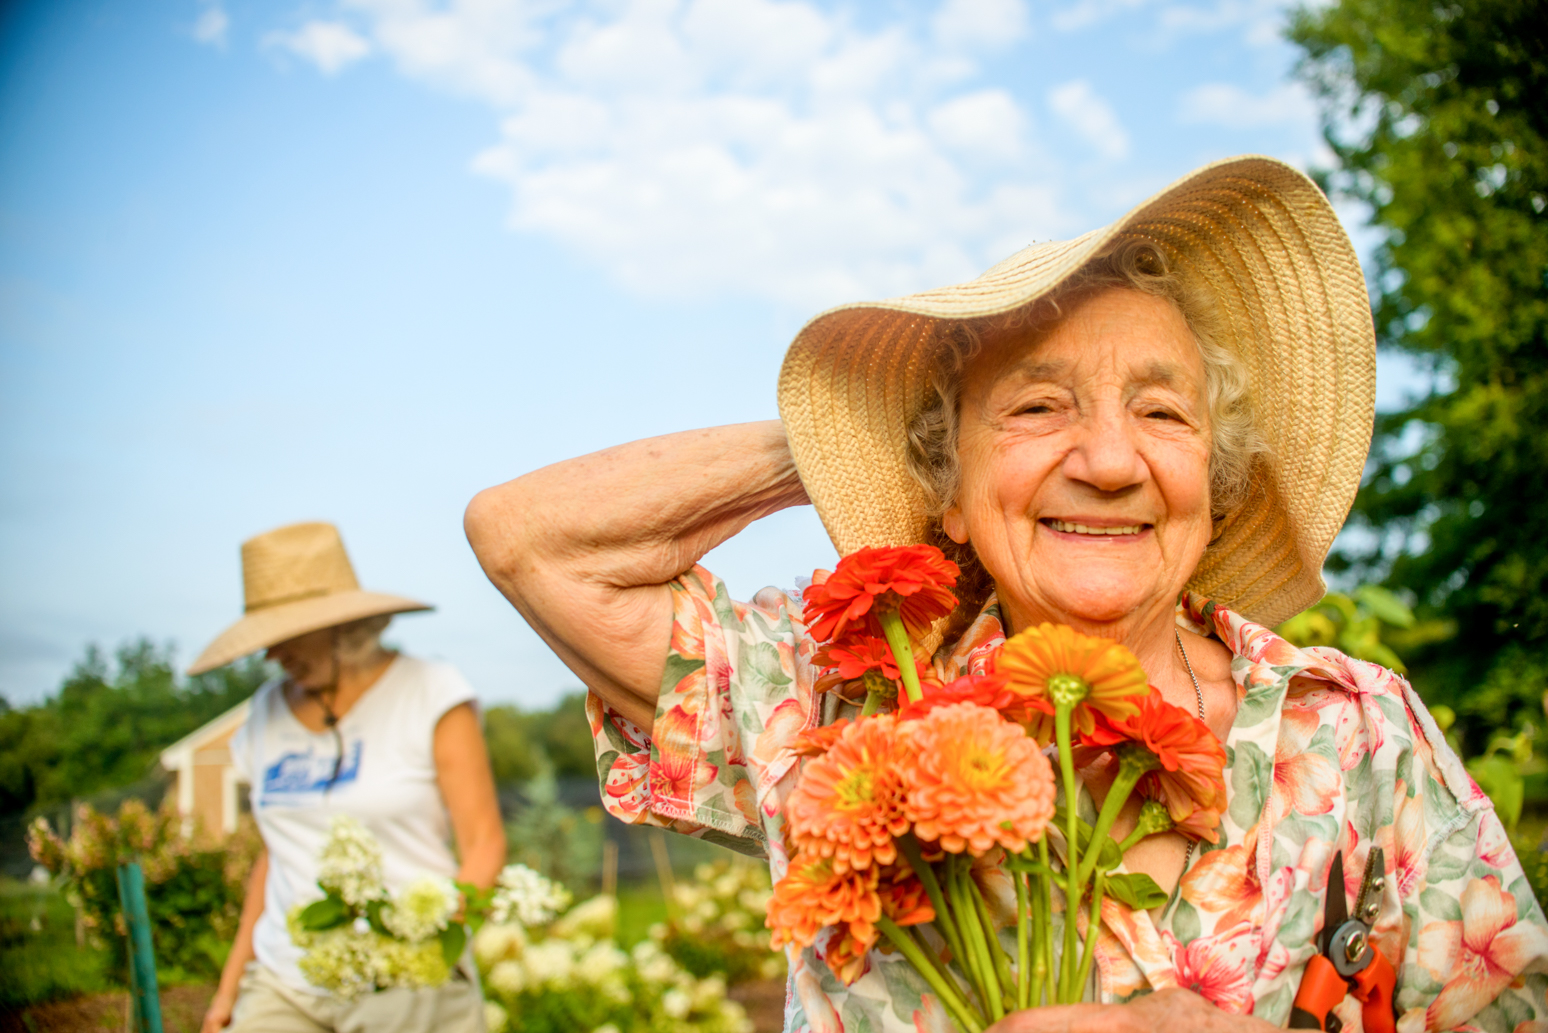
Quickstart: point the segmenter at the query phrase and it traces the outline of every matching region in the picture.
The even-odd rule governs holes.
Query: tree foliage
[[[551,711],[524,711],[509,705],[489,707],[484,713],[484,731],[495,779],[499,783],[526,782],[541,776],[596,778],[595,757],[589,723],[584,713],[585,696],[582,692],[564,695]]]
[[[1329,191],[1367,204],[1378,233],[1374,309],[1380,345],[1413,356],[1431,375],[1433,388],[1400,411],[1379,416],[1371,466],[1355,506],[1355,521],[1371,530],[1365,545],[1342,549],[1341,561],[1413,596],[1424,633],[1399,648],[1413,666],[1416,685],[1432,702],[1454,705],[1479,749],[1492,730],[1538,717],[1548,674],[1548,407],[1548,70],[1548,21],[1538,0],[1340,0],[1328,6],[1307,6],[1293,16],[1289,35],[1306,50],[1299,71],[1321,97],[1326,134],[1338,163],[1324,178]]]
[[[258,657],[191,679],[178,679],[171,650],[143,638],[120,646],[111,664],[96,646],[89,647],[55,694],[37,706],[0,711],[0,813],[14,813],[38,805],[46,806],[137,782],[155,771],[160,750],[250,696],[271,671]]]

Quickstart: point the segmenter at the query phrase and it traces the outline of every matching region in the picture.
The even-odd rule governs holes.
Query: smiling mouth
[[[1136,535],[1149,528],[1150,524],[1137,524],[1114,526],[1093,526],[1051,518],[1040,521],[1052,529],[1060,532],[1098,537],[1129,535]]]

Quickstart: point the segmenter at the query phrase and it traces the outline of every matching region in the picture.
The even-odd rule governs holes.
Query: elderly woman
[[[1127,644],[1166,700],[1199,714],[1229,750],[1228,803],[1217,844],[1195,847],[1175,832],[1148,837],[1127,854],[1128,869],[1149,874],[1173,899],[1152,913],[1109,903],[1088,1004],[1015,1013],[1003,1030],[1239,1029],[1286,1024],[1331,892],[1353,896],[1374,845],[1386,858],[1372,941],[1399,969],[1395,1006],[1400,1029],[1541,1029],[1548,1016],[1548,927],[1488,800],[1470,781],[1411,688],[1393,673],[1327,649],[1300,650],[1268,630],[1322,596],[1321,564],[1360,481],[1373,413],[1374,342],[1364,281],[1349,243],[1321,192],[1295,170],[1253,157],[1201,168],[1102,231],[1021,251],[972,283],[883,303],[849,306],[818,316],[793,342],[780,379],[781,421],[693,431],[626,445],[541,470],[480,494],[467,513],[468,536],[491,579],[591,690],[590,711],[607,807],[624,820],[657,824],[768,855],[777,879],[788,861],[780,808],[798,769],[791,742],[800,731],[835,719],[846,703],[813,688],[820,674],[797,599],[770,589],[741,604],[697,560],[755,519],[811,501],[842,554],[865,545],[937,543],[962,565],[961,608],[938,627],[933,663],[941,679],[981,671],[1008,634],[1046,620]],[[873,951],[862,978],[845,988],[811,950],[792,957],[787,1029],[929,1029],[943,1013],[898,958]],[[1085,789],[1100,803],[1111,776],[1099,766],[1083,773]],[[1359,1025],[1360,1003],[1346,997],[1335,1014]],[[1328,886],[1335,851],[1348,884]],[[1122,838],[1137,820],[1133,803],[1114,831]]]

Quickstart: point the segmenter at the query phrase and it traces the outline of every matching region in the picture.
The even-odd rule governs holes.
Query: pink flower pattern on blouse
[[[1160,920],[1106,899],[1092,997],[1113,1003],[1170,986],[1190,987],[1224,1009],[1283,1025],[1319,929],[1332,854],[1342,849],[1351,901],[1371,845],[1384,847],[1388,878],[1372,940],[1397,967],[1400,1033],[1434,1030],[1548,1031],[1548,925],[1486,795],[1472,782],[1407,681],[1385,669],[1326,648],[1301,649],[1207,598],[1185,593],[1178,605],[1179,625],[1219,639],[1232,653],[1240,706],[1228,740],[1228,804],[1218,845],[1202,844]],[[798,732],[836,720],[841,701],[815,692],[814,644],[800,620],[800,600],[767,588],[749,603],[733,602],[721,581],[697,566],[673,582],[674,626],[652,735],[647,735],[593,696],[587,701],[606,809],[621,820],[664,827],[767,858],[776,880],[788,867],[781,804],[793,785],[799,760],[788,747]],[[790,958],[787,1031],[917,1031],[949,1028],[944,1014],[922,980],[899,957],[872,952],[863,977],[846,989],[820,963],[820,944]],[[933,660],[940,678],[980,672],[1005,636],[993,598],[959,641],[943,645]],[[1359,1008],[1341,1007],[1349,1033],[1359,1030]]]

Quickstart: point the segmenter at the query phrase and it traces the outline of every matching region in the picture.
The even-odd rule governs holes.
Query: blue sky
[[[1280,39],[1281,5],[1257,0],[957,0],[855,4],[758,0],[317,0],[300,4],[183,0],[51,0],[9,6],[0,47],[0,694],[19,704],[49,693],[89,641],[109,646],[141,634],[176,643],[185,662],[240,611],[239,541],[283,522],[324,518],[340,524],[363,584],[436,602],[437,613],[401,619],[389,636],[415,653],[456,661],[487,700],[543,705],[576,682],[485,582],[461,536],[460,512],[477,489],[566,457],[649,434],[775,415],[774,380],[785,344],[822,307],[964,280],[1022,245],[1090,230],[1204,161],[1254,151],[1306,165],[1321,156],[1314,106],[1288,76],[1296,52]],[[833,558],[818,521],[804,508],[762,522],[708,560],[739,594],[794,579]]]

